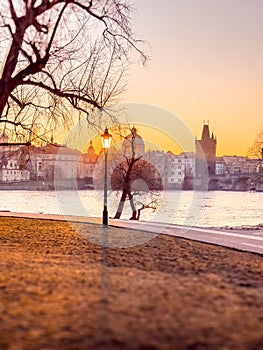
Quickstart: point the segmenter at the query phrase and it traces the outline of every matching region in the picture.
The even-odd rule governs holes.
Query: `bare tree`
[[[260,159],[262,158],[263,142],[263,128],[257,135],[255,140],[252,146],[250,146],[248,150],[248,154],[249,156],[255,158]]]
[[[127,137],[125,139],[123,143],[123,152],[122,156],[124,160],[122,161],[116,166],[111,175],[111,189],[114,191],[118,191],[121,193],[118,207],[114,219],[120,219],[126,201],[129,201],[132,213],[131,220],[138,220],[140,217],[141,210],[148,208],[156,210],[158,203],[158,195],[154,197],[152,191],[157,189],[162,190],[162,181],[159,173],[153,165],[142,159],[141,150],[141,144],[142,140],[136,133],[136,129],[133,127],[131,134]],[[136,200],[138,196],[141,200]]]
[[[45,140],[50,138],[52,130],[62,128],[73,118],[79,118],[86,116],[89,123],[96,123],[90,112],[95,108],[101,109],[115,99],[124,88],[122,80],[129,61],[129,54],[132,48],[138,51],[143,60],[147,59],[140,47],[141,42],[134,37],[131,27],[132,6],[125,0],[2,0],[0,6],[0,26],[1,30],[0,47],[1,76],[0,81],[0,123],[2,130],[10,129],[9,133],[22,139],[33,140],[38,136]]]
[[[127,160],[118,165],[115,169],[111,177],[111,186],[112,190],[117,190],[121,191],[121,195],[117,211],[114,218],[118,220],[121,216],[124,206],[126,199],[128,198],[131,206],[132,212],[132,218],[135,219],[136,217],[136,210],[133,199],[133,195],[131,193],[132,189],[131,188],[131,179],[134,172],[134,166],[139,159],[127,159]]]

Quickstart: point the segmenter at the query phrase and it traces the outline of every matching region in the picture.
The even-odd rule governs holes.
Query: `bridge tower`
[[[200,140],[196,140],[195,144],[196,148],[196,175],[197,177],[201,176],[204,172],[204,168],[205,166],[209,176],[215,175],[216,171],[216,148],[217,142],[216,138],[213,133],[210,135],[209,125],[208,123],[203,125],[202,136]]]

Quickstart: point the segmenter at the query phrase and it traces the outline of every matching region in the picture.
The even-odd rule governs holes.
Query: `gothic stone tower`
[[[204,123],[203,128],[201,140],[196,140],[196,177],[201,177],[204,173],[206,170],[209,176],[214,175],[215,175],[216,161],[216,149],[217,141],[213,134],[210,137],[209,125]]]

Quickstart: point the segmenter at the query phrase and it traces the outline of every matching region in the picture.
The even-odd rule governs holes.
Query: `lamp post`
[[[108,150],[110,147],[112,135],[110,134],[109,133],[107,128],[105,128],[104,134],[101,135],[102,141],[102,146],[104,150],[105,159],[104,172],[104,198],[103,217],[103,225],[108,225],[108,218],[107,199],[107,164]]]

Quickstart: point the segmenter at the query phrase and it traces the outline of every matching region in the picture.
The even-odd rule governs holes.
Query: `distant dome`
[[[131,131],[132,134],[137,134],[137,130],[134,126]],[[139,136],[139,135],[138,134],[138,136]]]
[[[131,130],[131,134],[128,135],[124,140],[122,146],[123,154],[127,157],[132,157],[132,151],[134,151],[134,156],[137,157],[143,156],[145,153],[145,145],[143,140],[141,136],[137,134],[137,130],[134,126]]]

